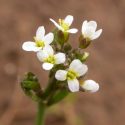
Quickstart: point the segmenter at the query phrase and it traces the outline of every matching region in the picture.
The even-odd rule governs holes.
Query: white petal
[[[54,38],[54,37],[53,33],[49,33],[43,38],[43,42],[44,40],[45,44],[49,44],[52,43],[52,42]]]
[[[64,22],[70,26],[72,24],[73,20],[73,16],[69,15],[65,17],[67,18],[64,19]]]
[[[60,64],[65,62],[66,58],[64,53],[59,53],[54,55],[56,62],[56,64]]]
[[[80,60],[76,59],[72,61],[70,65],[69,69],[73,70],[79,75],[77,77],[84,75],[88,70],[88,69],[87,65],[83,64],[82,63]]]
[[[84,31],[83,35],[85,39],[86,38],[90,38],[88,39],[92,40],[92,37],[95,32],[93,28],[94,27],[87,27]]]
[[[66,80],[67,71],[63,70],[58,70],[55,75],[55,78],[60,81],[62,81]]]
[[[35,42],[27,41],[28,42],[24,42],[22,46],[22,49],[26,51],[32,51],[36,52],[40,50],[41,48],[40,47],[36,47]]]
[[[58,29],[63,31],[63,28],[57,23],[52,19],[50,17],[50,21],[54,23],[54,24]]]
[[[49,56],[47,52],[46,54],[46,52],[42,50],[37,52],[37,57],[40,61],[44,62],[45,59]]]
[[[87,27],[87,20],[85,20],[82,25],[82,33],[84,33]]]
[[[92,35],[92,40],[96,39],[101,35],[102,31],[102,29],[101,29],[97,31]]]
[[[42,50],[38,52],[37,51],[37,56],[40,61],[44,62],[44,61],[49,55],[53,55],[54,52],[51,46],[47,45],[49,46],[46,46],[42,49],[44,50]]]
[[[44,38],[45,32],[44,26],[40,26],[40,28],[39,26],[36,32],[36,39],[41,40]]]
[[[53,49],[50,45],[47,45],[43,48],[43,52],[47,53],[49,55],[53,55],[54,54],[54,50]]]
[[[79,91],[79,83],[77,79],[73,79],[75,80],[68,80],[68,86],[71,92],[75,92]]]
[[[70,29],[66,32],[73,33],[77,33],[78,31],[78,29],[72,28],[74,29]]]
[[[99,84],[92,80],[86,80],[86,82],[85,80],[81,86],[84,90],[92,92],[95,92],[99,90]]]
[[[82,33],[85,38],[88,38],[92,40],[92,37],[95,32],[95,31],[97,27],[97,23],[95,21],[91,21],[87,22],[87,20],[83,22],[82,27]]]
[[[43,63],[42,68],[43,66],[43,69],[47,70],[51,70],[52,69],[54,65],[50,63]]]
[[[89,21],[88,23],[88,27],[92,27],[94,31],[95,31],[97,27],[97,23],[94,21]]]

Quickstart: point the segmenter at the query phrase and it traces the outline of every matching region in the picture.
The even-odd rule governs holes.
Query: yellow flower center
[[[55,57],[52,55],[51,55],[43,61],[53,64],[55,64]]]
[[[78,74],[74,71],[72,70],[68,70],[67,77],[68,80],[72,80],[76,78]]]
[[[45,45],[44,41],[36,39],[36,37],[34,37],[35,42],[37,47],[42,47],[42,49]]]
[[[64,20],[60,19],[59,20],[59,24],[64,30],[65,31],[69,30],[69,24],[65,23]]]

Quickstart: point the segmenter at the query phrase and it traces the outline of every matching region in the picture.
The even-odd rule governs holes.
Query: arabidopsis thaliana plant
[[[54,51],[51,46],[47,46],[42,49],[44,50],[39,50],[41,51],[37,52],[37,56],[40,61],[43,62],[43,66],[42,64],[43,69],[47,70],[51,70],[55,64],[59,64],[64,63],[66,59],[65,54],[60,52],[56,54],[54,54]]]
[[[85,74],[88,70],[88,69],[87,65],[83,64],[82,63],[80,60],[76,59],[72,61],[68,69],[66,70],[58,70],[55,75],[55,78],[60,81],[64,81],[67,80],[69,89],[71,92],[75,92],[79,91],[79,80],[78,82],[77,78]]]
[[[83,22],[82,27],[82,34],[84,38],[88,40],[92,40],[96,39],[101,35],[102,31],[102,29],[96,31],[97,25],[98,24],[94,21],[90,21],[88,22],[87,20]]]
[[[67,15],[63,21],[63,19],[59,19],[59,24],[54,21],[54,20],[50,18],[50,21],[53,22],[56,27],[63,32],[73,33],[77,33],[75,32],[79,31],[75,28],[69,29],[73,21],[73,16],[69,15],[68,16]]]
[[[99,84],[92,80],[88,80],[84,81],[82,84],[81,82],[81,87],[86,91],[95,92],[99,90]]]
[[[36,32],[36,36],[34,38],[35,42],[30,41],[24,42],[22,46],[23,50],[28,51],[32,51],[36,52],[42,49],[47,45],[51,44],[54,38],[54,37],[53,33],[49,33],[46,35],[45,36],[45,31],[44,26],[40,26],[40,28],[39,26]]]

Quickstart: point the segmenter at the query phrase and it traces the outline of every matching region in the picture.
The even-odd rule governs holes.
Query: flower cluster
[[[92,80],[84,80],[84,76],[85,76],[88,70],[88,68],[86,64],[84,64],[89,54],[86,52],[84,52],[84,49],[88,47],[90,45],[91,41],[96,39],[101,35],[102,31],[102,29],[96,31],[97,25],[98,24],[94,21],[84,21],[82,25],[82,29],[81,30],[82,32],[79,38],[79,48],[77,48],[73,49],[70,44],[68,40],[69,40],[69,34],[73,32],[73,34],[78,32],[78,29],[74,28],[69,29],[73,21],[73,16],[69,15],[64,19],[59,19],[59,23],[55,22],[52,18],[50,20],[56,27],[53,31],[45,35],[45,30],[44,26],[40,26],[37,30],[36,32],[36,36],[34,37],[34,41],[35,42],[31,41],[24,42],[22,46],[23,50],[36,52],[36,54],[40,62],[41,61],[42,62],[42,66],[44,70],[50,70],[50,72],[58,82],[58,84],[62,84],[66,87],[67,85],[71,92],[76,92],[80,90],[82,91],[86,91],[95,92],[99,89],[99,84]]]

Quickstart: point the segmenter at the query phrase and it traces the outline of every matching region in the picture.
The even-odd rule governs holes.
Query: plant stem
[[[43,99],[46,100],[47,99],[50,94],[51,96],[51,92],[53,92],[54,91],[55,83],[56,82],[54,76],[52,76],[49,80],[48,85],[43,95]]]
[[[44,119],[45,111],[46,107],[45,104],[44,104],[40,102],[38,102],[38,108],[36,121],[36,125],[44,125]]]

